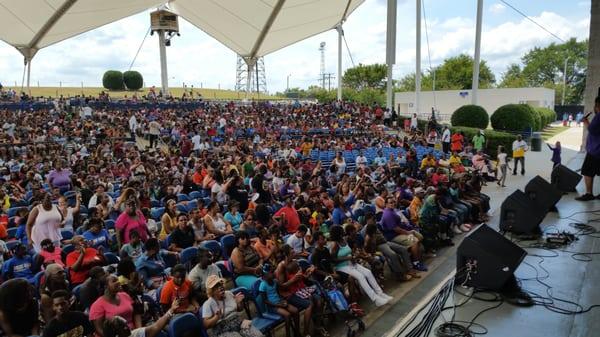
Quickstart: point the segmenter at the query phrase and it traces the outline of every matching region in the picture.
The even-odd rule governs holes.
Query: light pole
[[[289,92],[289,79],[291,75],[292,74],[288,74],[287,76],[286,85],[286,91]]]
[[[564,62],[563,77],[563,87],[561,105],[565,106],[564,105],[566,88],[566,74],[568,61],[570,57],[567,57]]]

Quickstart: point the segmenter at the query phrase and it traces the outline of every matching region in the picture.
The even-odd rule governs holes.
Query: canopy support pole
[[[421,80],[421,16],[421,7],[422,3],[421,0],[416,0],[416,59],[415,82],[415,111],[418,115],[420,112]]]
[[[386,53],[387,75],[386,102],[386,107],[392,111],[393,107],[393,66],[395,62],[396,42],[396,26],[397,4],[397,0],[387,0],[387,18],[386,41]]]
[[[164,97],[168,95],[168,77],[167,60],[166,49],[165,32],[166,31],[162,30],[157,31],[159,39],[160,64],[161,66],[161,91]]]
[[[254,67],[256,64],[256,59],[254,58],[244,58],[245,61],[247,66],[246,93],[246,98],[249,98],[251,93],[252,78]],[[257,89],[258,87],[258,81],[257,83]]]
[[[26,61],[27,69],[27,91],[29,95],[31,95],[30,86],[30,80],[31,66],[32,60],[30,57],[30,59]]]
[[[482,18],[483,4],[483,0],[478,0],[477,5],[476,31],[475,44],[475,49],[473,69],[472,90],[472,104],[477,106],[478,102],[478,92],[479,76],[480,54],[481,38]]]
[[[337,77],[338,75],[337,82],[338,82],[337,97],[338,100],[342,100],[342,47],[343,31],[341,23],[336,28],[336,29],[338,33],[338,62]]]

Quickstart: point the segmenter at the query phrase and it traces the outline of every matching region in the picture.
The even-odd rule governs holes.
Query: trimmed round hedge
[[[531,111],[532,111],[532,115],[534,122],[534,124],[532,128],[535,131],[540,131],[543,127],[544,126],[541,115],[537,110],[532,108]]]
[[[484,108],[480,106],[476,105],[464,105],[457,109],[452,115],[451,120],[451,125],[456,126],[472,127],[482,129],[487,129],[489,122],[489,118],[488,114]]]
[[[553,110],[548,108],[540,107],[536,107],[538,108],[533,108],[541,115],[542,119],[543,126],[542,128],[556,121],[556,112]]]
[[[123,80],[125,87],[129,90],[138,90],[142,88],[143,86],[143,76],[137,71],[127,71],[123,73]]]
[[[491,122],[493,129],[498,130],[521,132],[529,128],[536,130],[537,114],[534,116],[535,112],[529,105],[523,104],[508,104],[500,107],[491,115]]]
[[[103,85],[103,87],[109,90],[122,90],[124,89],[123,80],[123,74],[119,71],[113,70],[109,70],[104,73],[102,81]]]
[[[511,156],[512,144],[517,136],[509,133],[491,130],[486,130],[484,135],[486,140],[484,151],[486,153],[494,158],[497,154],[497,150],[499,145],[503,145],[509,156]],[[450,128],[452,133],[463,132],[465,139],[470,140],[477,134],[479,133],[480,128],[460,127],[456,127],[454,126]]]

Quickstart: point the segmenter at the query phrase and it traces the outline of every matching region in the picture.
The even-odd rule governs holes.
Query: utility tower
[[[326,43],[321,41],[319,49],[321,55],[320,68],[320,77],[322,84],[322,88],[325,89],[326,85],[325,61],[325,51]]]
[[[248,71],[248,64],[244,58],[239,55],[237,57],[235,91],[247,91],[248,80],[250,83],[250,92],[257,92],[267,94],[267,87],[264,61],[264,57],[261,57],[256,60],[256,65],[251,67],[251,72]],[[251,79],[248,79],[249,75]]]

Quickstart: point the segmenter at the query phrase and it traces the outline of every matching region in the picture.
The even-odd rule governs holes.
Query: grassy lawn
[[[43,96],[47,97],[49,96],[56,97],[62,95],[67,97],[72,96],[81,95],[97,97],[101,91],[106,91],[106,89],[98,87],[30,87],[31,95],[36,97]],[[245,92],[238,92],[230,90],[208,89],[193,88],[195,96],[198,92],[206,99],[242,99],[246,98]],[[131,91],[110,91],[109,93],[112,98],[132,97],[135,92]],[[256,93],[252,93],[248,98],[253,99],[257,98],[264,99],[283,99],[280,97],[261,94],[259,97]],[[181,97],[184,89],[180,87],[178,88],[171,88],[169,89],[172,95],[176,97]],[[137,92],[138,97],[150,91],[148,87]],[[18,92],[20,92],[20,87],[14,89]],[[189,88],[187,88],[188,94],[189,92]]]
[[[556,135],[565,131],[570,128],[568,126],[564,126],[560,125],[562,126],[549,126],[542,130],[542,139],[545,141]]]

